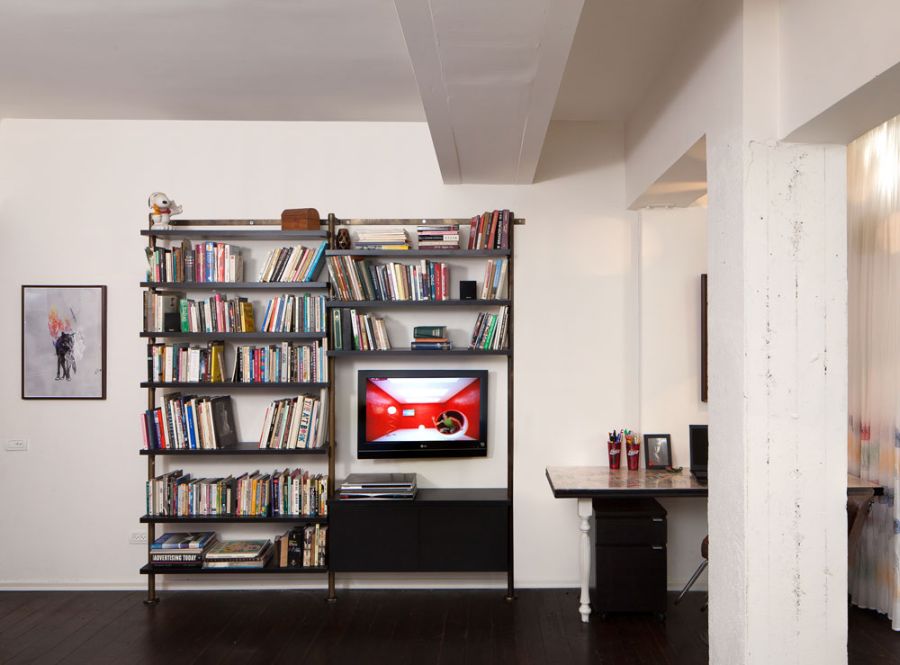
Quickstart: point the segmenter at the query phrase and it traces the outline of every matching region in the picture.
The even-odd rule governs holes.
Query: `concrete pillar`
[[[844,147],[737,141],[711,146],[709,166],[710,378],[710,663],[734,665],[843,664],[847,662],[846,430],[847,398],[846,161]]]

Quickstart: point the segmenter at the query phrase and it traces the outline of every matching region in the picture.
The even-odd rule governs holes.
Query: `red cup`
[[[636,470],[639,468],[640,450],[640,441],[633,435],[625,435],[625,445],[627,461],[627,466],[628,470]]]
[[[621,453],[621,447],[619,441],[610,440],[608,443],[609,465],[609,469],[620,469]]]

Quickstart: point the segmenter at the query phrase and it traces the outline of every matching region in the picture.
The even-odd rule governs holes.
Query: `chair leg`
[[[704,559],[700,564],[674,602],[677,606],[683,599],[687,593],[692,587],[708,565],[708,560]]]

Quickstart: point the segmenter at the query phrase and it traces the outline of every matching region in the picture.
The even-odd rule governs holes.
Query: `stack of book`
[[[300,332],[324,332],[326,319],[325,310],[326,297],[319,295],[303,294],[305,295],[289,295],[279,296],[269,301],[266,308],[261,330],[265,332],[283,333]]]
[[[180,470],[172,471],[147,481],[146,497],[147,515],[188,517],[201,516],[225,516],[266,517],[276,515],[305,516],[323,516],[327,514],[328,475],[312,474],[301,469],[286,469],[266,474],[259,471],[221,478],[194,478]]]
[[[450,350],[452,345],[447,336],[445,326],[416,326],[413,331],[414,339],[411,343],[411,350]]]
[[[470,223],[468,246],[469,250],[486,249],[505,249],[509,247],[509,230],[513,222],[511,214],[508,210],[495,210],[491,212],[486,212],[479,216],[473,217]]]
[[[502,306],[497,314],[483,312],[479,314],[471,337],[469,349],[502,350],[507,348],[508,340],[508,318],[509,310],[508,306]]]
[[[164,534],[155,540],[150,546],[150,563],[156,566],[202,567],[204,556],[209,552],[216,542],[216,532],[200,532],[184,533],[173,532]]]
[[[184,240],[180,247],[169,248],[153,247],[146,250],[149,266],[147,275],[148,281],[161,283],[184,282],[243,282],[243,262],[240,249],[226,243],[210,242],[203,242],[192,248],[190,241]]]
[[[231,447],[237,444],[237,436],[233,408],[230,396],[211,396],[207,397],[183,396],[178,392],[165,395],[163,405],[142,414],[142,428],[144,448],[149,450],[166,449],[211,449]]]
[[[445,263],[422,260],[417,266],[391,262],[386,264],[373,264],[365,259],[358,259],[348,256],[334,256],[329,258],[328,265],[331,281],[337,292],[339,299],[344,301],[363,300],[379,300],[386,301],[409,300],[421,301],[432,300],[448,300],[450,292],[450,275],[449,266]]]
[[[325,442],[326,424],[327,415],[320,399],[306,396],[274,400],[267,409],[259,442],[259,449],[272,449],[321,448]]]
[[[415,473],[358,473],[349,475],[341,485],[338,491],[339,498],[353,500],[392,499],[413,499],[417,492],[417,481]]]
[[[186,344],[154,344],[150,346],[151,358],[149,380],[155,382],[197,382],[212,383],[224,381],[224,342],[216,341],[208,344],[204,347]]]
[[[182,298],[178,302],[179,330],[184,332],[255,332],[255,325],[252,305],[244,297],[228,299],[225,295],[215,294],[201,301],[196,301]]]
[[[406,250],[410,249],[405,229],[399,229],[382,229],[367,231],[360,231],[355,246],[359,249],[384,250]]]
[[[232,382],[241,383],[278,383],[291,382],[314,383],[327,382],[327,340],[322,339],[309,343],[294,343],[286,342],[265,346],[237,346]]]
[[[283,568],[289,567],[296,568],[325,567],[327,563],[327,536],[328,526],[317,524],[292,529],[276,539],[275,547],[277,554],[277,566]]]
[[[416,228],[417,236],[417,245],[419,249],[459,249],[459,245],[460,237],[458,224],[444,224],[442,225],[429,225],[419,226]]]
[[[508,259],[491,259],[487,263],[481,295],[481,299],[501,299],[505,297],[507,280]]]
[[[266,567],[273,553],[271,540],[265,540],[252,540],[222,541],[213,546],[206,554],[203,561],[203,568],[212,569],[256,569]]]
[[[308,282],[313,281],[319,270],[327,243],[323,241],[317,248],[308,248],[301,245],[293,247],[282,247],[270,251],[258,275],[258,282]]]

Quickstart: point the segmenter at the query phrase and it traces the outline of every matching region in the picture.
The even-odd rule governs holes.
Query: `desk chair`
[[[703,540],[701,544],[701,551],[702,561],[674,602],[675,605],[678,605],[695,583],[699,577],[708,566],[708,556],[709,536],[707,535]],[[705,602],[702,609],[705,610],[708,604]]]

